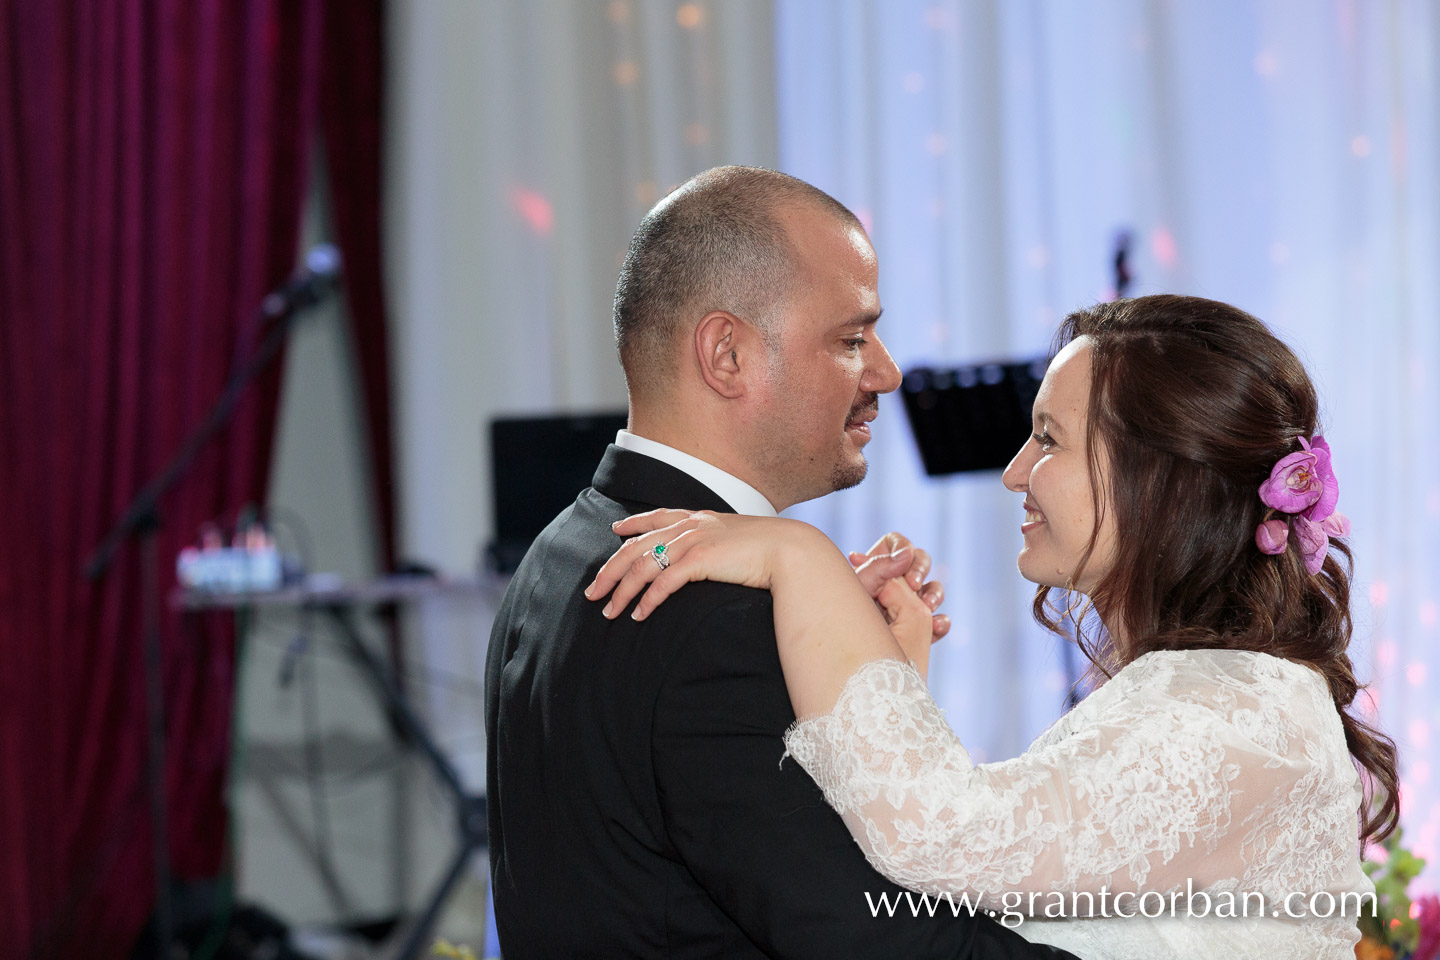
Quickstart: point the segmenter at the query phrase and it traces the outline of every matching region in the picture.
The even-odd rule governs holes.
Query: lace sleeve
[[[1122,671],[1019,758],[976,767],[913,668],[895,659],[867,663],[851,678],[831,714],[795,723],[786,736],[787,750],[819,784],[877,870],[899,884],[927,893],[977,896],[988,901],[1007,891],[1124,891],[1193,889],[1316,889],[1343,886],[1349,857],[1358,865],[1355,820],[1359,797],[1337,716],[1313,695],[1314,682],[1265,673],[1300,668],[1271,657],[1249,661],[1238,676],[1195,668],[1184,656],[1151,654],[1149,669]],[[1291,710],[1300,690],[1301,713]]]

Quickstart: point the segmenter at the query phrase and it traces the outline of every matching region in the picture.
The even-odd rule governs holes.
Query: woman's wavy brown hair
[[[1116,545],[1113,563],[1084,606],[1102,612],[1108,628],[1087,632],[1070,599],[1057,605],[1048,586],[1038,588],[1033,606],[1036,620],[1058,633],[1068,633],[1063,620],[1072,619],[1075,638],[1098,674],[1105,676],[1151,650],[1226,649],[1259,651],[1311,666],[1325,678],[1343,723],[1348,749],[1365,774],[1367,801],[1360,828],[1365,842],[1380,841],[1394,829],[1399,815],[1395,743],[1349,711],[1360,688],[1347,652],[1353,630],[1349,604],[1352,555],[1345,543],[1333,538],[1321,572],[1308,574],[1296,549],[1268,556],[1255,546],[1255,529],[1267,516],[1257,490],[1277,461],[1300,448],[1297,439],[1317,434],[1317,392],[1299,359],[1258,320],[1231,305],[1194,297],[1158,295],[1105,303],[1068,316],[1057,334],[1056,349],[1081,336],[1093,341],[1087,440],[1098,527],[1071,582],[1075,583],[1094,550],[1102,511],[1114,510]],[[1376,811],[1368,800],[1378,787],[1384,800]]]

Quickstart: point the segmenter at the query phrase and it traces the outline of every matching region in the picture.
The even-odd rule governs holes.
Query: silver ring
[[[667,554],[667,548],[665,543],[661,542],[655,544],[650,554],[662,571],[668,568],[670,564],[670,560]]]

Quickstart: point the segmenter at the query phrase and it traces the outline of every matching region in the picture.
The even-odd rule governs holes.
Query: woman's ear
[[[759,342],[751,327],[744,321],[725,311],[712,311],[704,317],[696,327],[694,342],[695,354],[704,380],[711,389],[726,399],[737,399],[746,392],[746,371],[762,359],[755,353]]]

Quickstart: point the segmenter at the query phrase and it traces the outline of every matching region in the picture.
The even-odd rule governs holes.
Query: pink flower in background
[[[1418,921],[1420,930],[1418,945],[1411,960],[1436,960],[1440,955],[1440,897],[1435,894],[1428,894],[1415,899],[1414,906],[1418,909],[1415,915]]]

